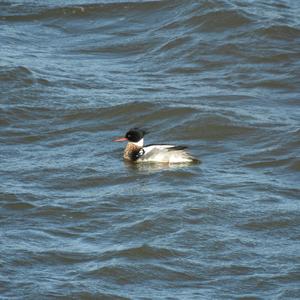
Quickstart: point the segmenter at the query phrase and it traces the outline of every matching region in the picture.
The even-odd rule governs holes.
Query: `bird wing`
[[[139,160],[141,161],[158,162],[169,162],[173,161],[182,160],[182,159],[186,160],[188,155],[182,150],[188,147],[183,146],[165,145],[149,145],[142,148],[144,152],[142,156],[141,156]]]

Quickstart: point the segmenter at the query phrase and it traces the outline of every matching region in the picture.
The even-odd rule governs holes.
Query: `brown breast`
[[[124,156],[123,154],[124,159],[132,161],[136,161],[139,157],[139,153],[142,148],[142,147],[136,145],[132,143],[128,143],[124,151]]]

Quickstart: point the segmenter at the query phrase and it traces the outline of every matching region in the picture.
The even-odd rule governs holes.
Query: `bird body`
[[[187,152],[186,151],[187,146],[178,146],[162,144],[153,144],[144,146],[144,139],[145,131],[135,128],[130,130],[126,133],[125,137],[118,139],[114,141],[128,141],[126,148],[125,148],[123,157],[126,160],[138,163],[144,163],[148,162],[153,163],[194,163],[200,161],[194,157]]]

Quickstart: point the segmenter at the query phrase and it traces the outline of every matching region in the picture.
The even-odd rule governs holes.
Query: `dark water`
[[[1,146],[0,235],[0,299],[300,299],[300,156],[300,2],[292,0],[270,1],[230,0],[178,1],[125,1],[0,1],[0,132]],[[134,125],[148,128],[147,143],[163,142],[189,145],[191,153],[202,160],[202,164],[188,167],[132,166],[122,161],[122,144],[110,142]]]

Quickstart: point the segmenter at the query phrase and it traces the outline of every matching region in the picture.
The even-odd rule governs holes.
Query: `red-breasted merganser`
[[[128,131],[124,137],[114,140],[115,142],[128,141],[128,143],[125,149],[123,157],[126,160],[138,163],[150,162],[163,163],[196,163],[200,161],[184,150],[188,147],[184,146],[164,145],[166,144],[159,145],[153,144],[144,146],[144,136],[146,133],[143,129],[133,128]]]

